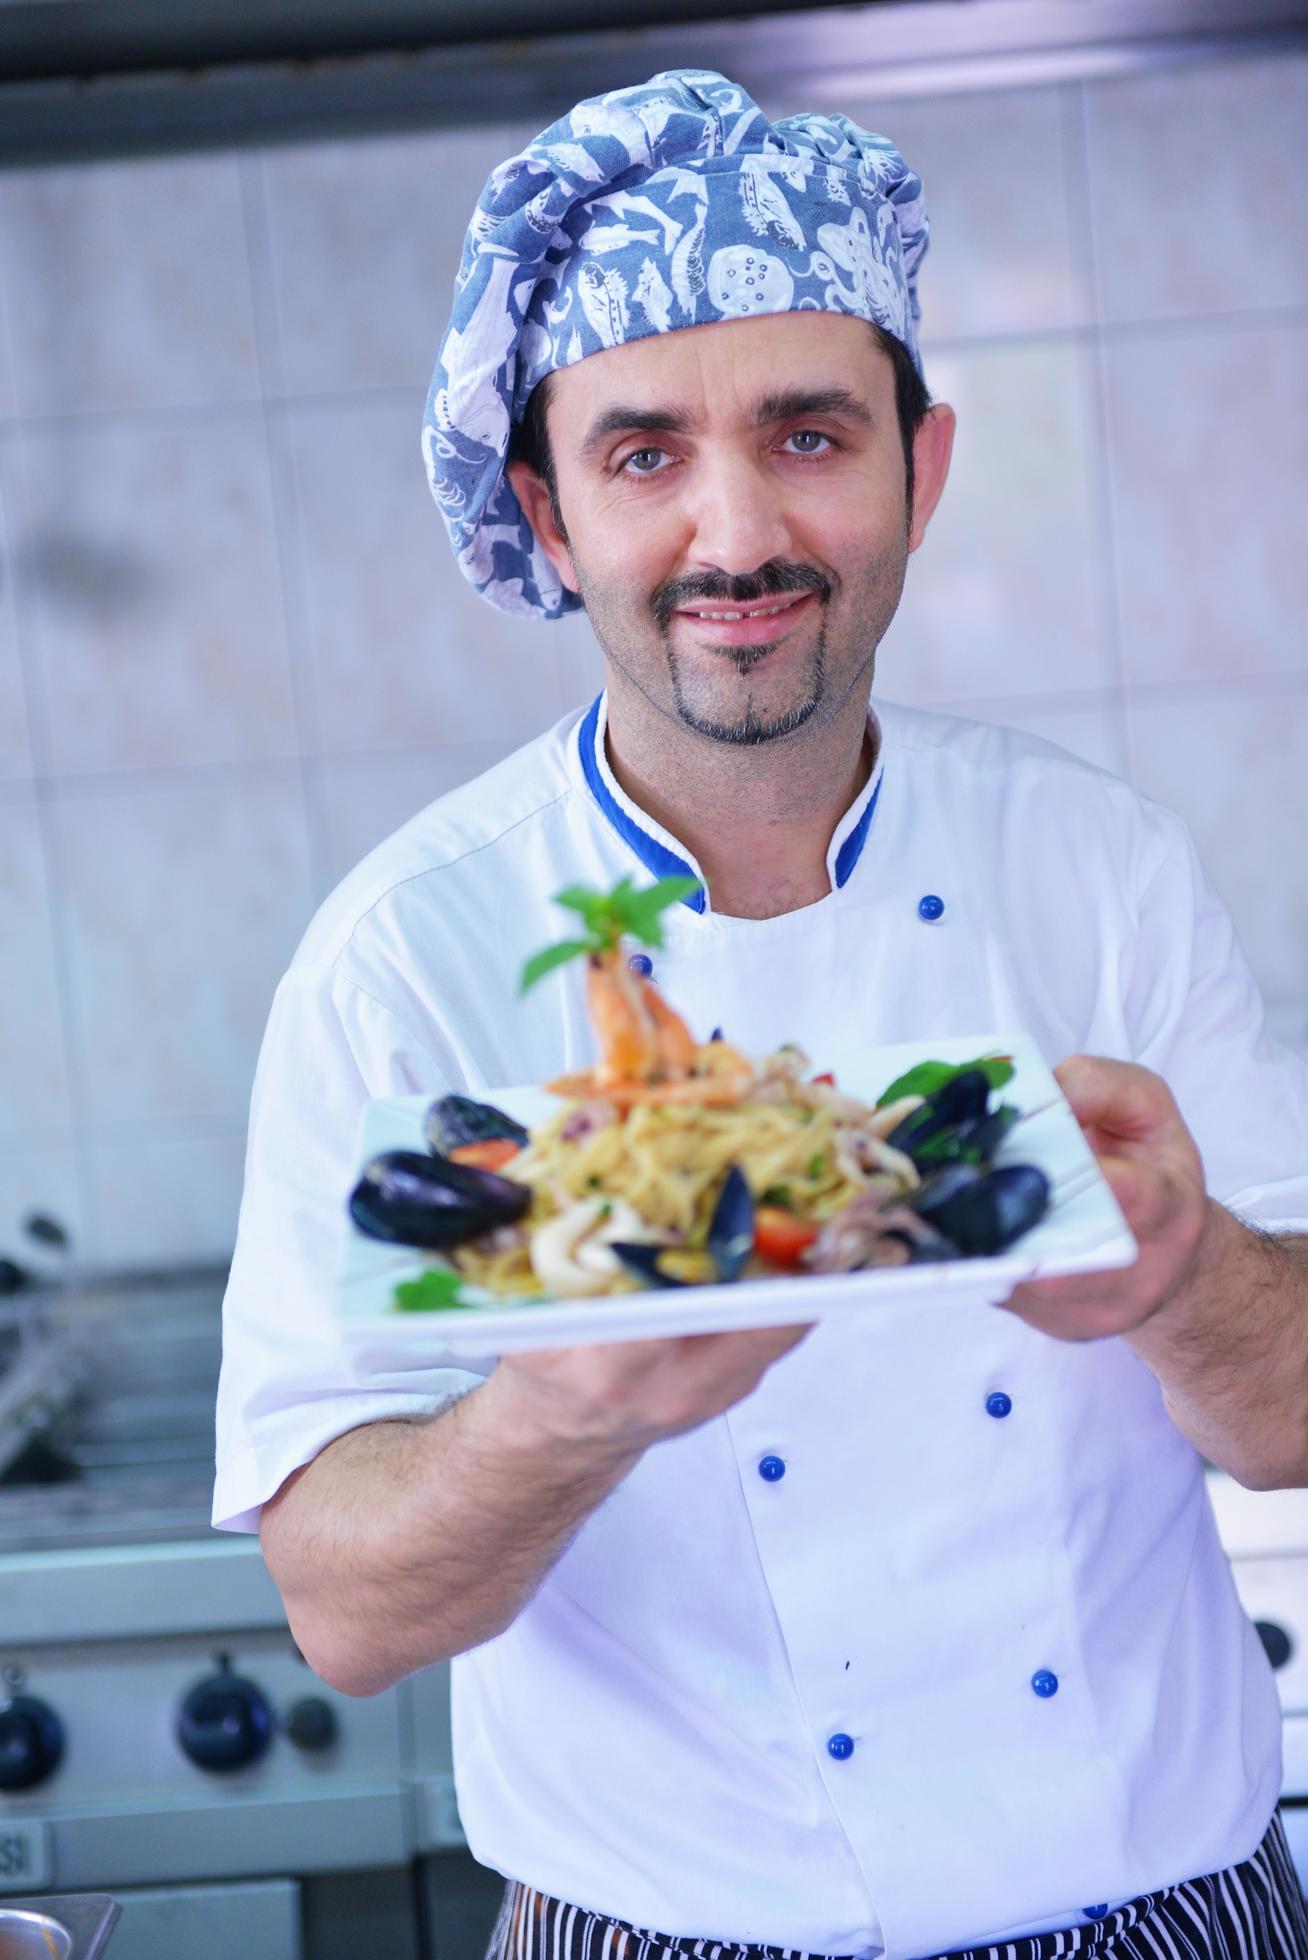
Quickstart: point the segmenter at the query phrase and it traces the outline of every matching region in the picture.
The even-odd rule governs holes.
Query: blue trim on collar
[[[706,897],[696,869],[642,829],[613,797],[601,773],[597,758],[597,740],[602,694],[592,704],[579,729],[579,756],[587,784],[601,810],[613,827],[643,863],[658,877],[677,875],[693,877],[697,880],[697,892],[681,901],[697,914],[706,910]],[[857,833],[852,833],[841,853],[841,858]],[[866,831],[866,815],[859,830]]]
[[[837,855],[835,866],[835,880],[837,888],[843,888],[852,874],[861,854],[868,835],[884,778],[879,779],[858,822],[843,842]]]

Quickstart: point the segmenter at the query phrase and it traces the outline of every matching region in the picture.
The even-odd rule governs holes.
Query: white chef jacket
[[[1240,1609],[1206,1496],[1200,1456],[1166,1416],[1157,1380],[1120,1339],[1062,1344],[1003,1311],[942,1298],[821,1324],[727,1414],[652,1448],[587,1522],[515,1623],[452,1664],[456,1791],[470,1848],[482,1863],[568,1901],[659,1931],[894,1960],[1084,1922],[1083,1913],[1247,1858],[1264,1832],[1280,1789],[1279,1698],[1259,1641]],[[1308,1068],[1266,1036],[1255,982],[1179,820],[1111,776],[1015,731],[885,705],[876,770],[830,840],[828,896],[780,917],[752,921],[676,906],[655,976],[702,1039],[716,1026],[753,1054],[797,1039],[819,1067],[827,1050],[1000,1030],[1029,1031],[1051,1065],[1077,1050],[1140,1061],[1167,1079],[1203,1152],[1210,1191],[1252,1221],[1308,1228]],[[351,1426],[435,1406],[494,1367],[432,1351],[349,1355],[331,1316],[360,1107],[368,1097],[533,1083],[593,1059],[580,970],[564,968],[519,1000],[522,960],[566,929],[551,896],[566,883],[697,867],[686,848],[627,799],[607,767],[603,697],[477,780],[432,804],[368,857],[323,905],[277,992],[257,1072],[240,1229],[226,1306],[214,1523],[246,1531],[290,1472]],[[918,909],[928,893],[945,907],[932,923]]]

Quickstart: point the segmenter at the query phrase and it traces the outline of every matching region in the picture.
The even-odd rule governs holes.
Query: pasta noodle
[[[850,1153],[850,1137],[862,1136],[873,1111],[815,1085],[799,1082],[797,1069],[785,1064],[762,1089],[729,1105],[645,1102],[576,1133],[578,1104],[567,1107],[539,1130],[505,1170],[513,1180],[533,1187],[533,1202],[522,1227],[461,1248],[455,1256],[461,1273],[500,1296],[529,1296],[543,1290],[530,1256],[531,1239],[543,1224],[587,1197],[624,1201],[660,1242],[691,1249],[702,1248],[717,1198],[732,1165],[739,1167],[757,1201],[780,1203],[798,1219],[821,1225],[884,1175],[886,1158],[896,1155],[882,1148],[864,1169]],[[603,1291],[631,1290],[640,1282],[620,1269],[605,1281]]]

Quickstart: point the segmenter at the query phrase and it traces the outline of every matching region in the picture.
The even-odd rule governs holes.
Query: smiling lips
[[[761,602],[753,606],[730,609],[721,607],[685,608],[680,609],[683,616],[711,622],[733,622],[774,617],[790,609],[809,595],[805,593],[798,593],[773,602]]]

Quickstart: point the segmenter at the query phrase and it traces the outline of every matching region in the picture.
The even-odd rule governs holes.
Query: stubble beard
[[[808,659],[802,698],[780,713],[765,717],[757,711],[752,695],[747,697],[743,713],[729,723],[698,711],[688,697],[676,651],[665,629],[663,636],[676,712],[684,725],[709,740],[736,746],[757,746],[791,735],[808,722],[822,703],[826,690],[827,617],[824,611],[813,650]],[[722,656],[743,679],[772,649],[772,643],[724,650]]]
[[[729,747],[752,747],[783,739],[803,728],[823,707],[833,718],[874,665],[878,646],[898,607],[907,564],[907,523],[899,551],[869,563],[849,631],[863,651],[850,675],[831,699],[827,607],[833,592],[831,581],[810,567],[788,567],[773,581],[765,576],[767,568],[747,579],[717,580],[710,577],[675,582],[653,594],[653,612],[671,686],[671,703],[661,702],[625,654],[630,630],[608,593],[593,587],[572,553],[580,594],[592,627],[606,656],[658,711],[668,716],[670,707],[681,724],[704,738]],[[670,633],[672,610],[687,597],[699,597],[723,604],[745,604],[792,591],[814,592],[823,608],[814,646],[808,658],[801,698],[779,713],[764,716],[748,696],[743,713],[728,722],[696,708],[689,695]],[[718,651],[743,678],[774,649],[775,641]]]

